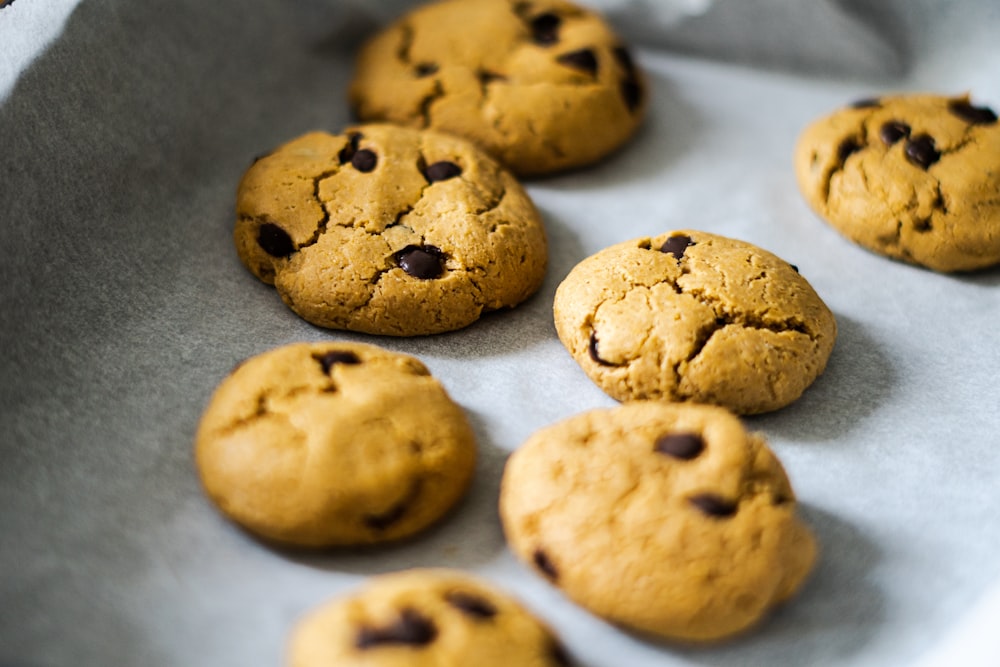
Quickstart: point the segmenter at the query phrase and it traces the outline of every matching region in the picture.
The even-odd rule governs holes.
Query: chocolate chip
[[[704,450],[704,442],[700,435],[693,433],[675,433],[662,436],[656,440],[654,447],[656,452],[684,460],[689,460],[698,456]]]
[[[880,137],[884,143],[889,147],[901,139],[909,136],[911,131],[910,126],[899,121],[888,121],[882,125],[880,132]]]
[[[363,173],[371,172],[377,166],[377,156],[373,151],[366,149],[360,149],[351,158],[351,163],[354,168]]]
[[[686,235],[677,235],[668,238],[661,246],[660,251],[664,253],[671,254],[679,261],[683,256],[687,247],[694,245],[694,243],[690,237]]]
[[[917,136],[910,138],[905,147],[905,153],[908,160],[912,163],[925,169],[935,163],[940,159],[941,155],[937,150],[933,138],[926,134],[922,134]]]
[[[373,514],[365,515],[363,519],[365,525],[371,529],[380,531],[384,530],[400,519],[406,511],[408,503],[404,500],[391,507],[386,511],[380,514]]]
[[[445,596],[445,600],[453,606],[468,615],[478,619],[486,619],[491,618],[497,614],[497,609],[491,602],[479,596],[459,591],[450,591]]]
[[[736,512],[737,506],[736,504],[718,496],[713,494],[701,494],[701,495],[690,497],[689,502],[707,515],[719,517],[727,517],[732,515]]]
[[[635,79],[636,71],[636,66],[630,51],[626,47],[621,46],[613,48],[613,54],[616,60],[626,73],[630,79]]]
[[[437,63],[420,63],[415,66],[414,71],[415,75],[420,78],[426,77],[437,73],[439,68]]]
[[[628,78],[621,83],[621,93],[625,102],[626,106],[630,112],[634,112],[640,105],[642,100],[642,88],[636,79],[632,78]]]
[[[255,164],[261,160],[271,155],[271,153],[264,153],[254,156],[252,161],[251,166]]]
[[[404,272],[413,277],[425,280],[437,278],[442,275],[444,268],[444,254],[437,248],[433,246],[422,246],[409,245],[395,254],[395,259]]]
[[[357,151],[360,142],[363,137],[362,133],[352,133],[348,135],[349,143],[338,154],[338,158],[341,165],[351,161]]]
[[[292,253],[295,249],[291,237],[278,225],[271,223],[264,223],[258,228],[257,240],[258,244],[265,252],[274,257],[286,257]]]
[[[798,266],[793,264],[789,264],[789,265],[796,273],[800,273],[799,267]]]
[[[355,640],[355,646],[360,649],[367,649],[388,644],[398,644],[414,646],[420,646],[427,645],[437,637],[437,629],[431,620],[427,618],[412,608],[406,608],[401,611],[398,619],[390,625],[383,627],[371,627],[365,626],[360,629]]]
[[[530,21],[532,35],[534,42],[540,45],[550,45],[557,42],[559,38],[558,32],[561,24],[561,19],[558,15],[551,13],[543,13]]]
[[[565,53],[557,57],[556,61],[561,64],[587,73],[592,76],[596,76],[598,67],[598,62],[594,52],[590,49],[582,49]]]
[[[362,362],[355,353],[348,351],[336,351],[328,352],[317,358],[323,369],[324,373],[329,374],[332,367],[337,364],[354,365],[360,364]]]
[[[600,357],[598,351],[598,341],[596,336],[596,332],[592,332],[589,341],[588,351],[591,358],[593,360],[599,364],[607,366],[614,365]]]
[[[850,108],[859,109],[876,107],[880,106],[881,103],[879,98],[865,98],[856,101],[850,104]]]
[[[991,109],[987,107],[978,107],[971,105],[967,99],[957,99],[949,101],[949,110],[955,115],[971,124],[989,124],[996,123],[998,119],[997,114]]]
[[[431,183],[450,179],[461,175],[462,170],[457,164],[447,161],[438,161],[428,166],[424,172],[426,178]]]
[[[533,556],[533,561],[536,567],[546,575],[550,580],[555,581],[558,577],[558,573],[554,565],[545,552],[540,549],[535,549]]]
[[[843,164],[849,156],[861,148],[860,144],[852,137],[848,137],[842,141],[838,148],[838,157],[841,164]]]

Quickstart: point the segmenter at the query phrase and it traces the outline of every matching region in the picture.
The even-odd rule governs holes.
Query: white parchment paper
[[[269,4],[85,0],[60,28],[14,47],[11,39],[43,0],[20,0],[0,12],[0,56],[8,94],[0,109],[0,666],[133,665],[281,665],[286,632],[302,612],[374,574],[407,567],[448,565],[475,572],[505,587],[554,625],[579,663],[591,667],[818,665],[1000,665],[1000,559],[1000,389],[1000,269],[950,277],[889,261],[854,246],[814,217],[796,191],[790,156],[798,131],[814,118],[855,99],[892,91],[972,92],[974,101],[1000,110],[1000,13],[993,2],[786,3],[791,23],[766,2],[736,49],[699,50],[683,39],[684,17],[672,17],[658,37],[642,31],[641,2],[609,2],[605,7],[642,46],[638,58],[651,76],[652,113],[635,141],[598,167],[527,183],[551,235],[550,270],[540,294],[513,311],[491,315],[460,333],[412,339],[386,339],[320,330],[299,320],[240,265],[231,242],[235,184],[254,156],[309,129],[338,129],[348,122],[344,94],[356,42],[374,26],[370,13],[335,3]],[[749,635],[715,648],[683,648],[636,639],[588,614],[513,560],[505,549],[495,509],[504,458],[535,429],[590,408],[614,405],[577,368],[555,336],[550,305],[556,286],[578,260],[614,242],[689,226],[754,242],[797,265],[837,316],[840,334],[827,371],[797,404],[746,423],[766,434],[785,463],[823,552],[817,570],[800,595]],[[321,339],[364,340],[421,357],[471,416],[481,445],[477,477],[468,500],[440,527],[414,542],[386,549],[306,554],[266,548],[222,519],[201,493],[190,452],[195,425],[215,384],[242,358],[287,342]],[[794,50],[759,45],[803,42],[790,32],[810,11],[832,11],[842,18],[845,58],[834,64],[825,45],[797,63]],[[685,25],[718,39],[733,15],[718,1]]]

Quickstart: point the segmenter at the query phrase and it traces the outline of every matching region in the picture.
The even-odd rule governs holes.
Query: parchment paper
[[[858,24],[869,54],[893,53],[888,69],[825,67],[821,59],[804,68],[749,51],[719,56],[648,46],[638,56],[652,78],[652,113],[636,140],[600,166],[528,183],[551,237],[550,267],[544,287],[530,302],[452,334],[411,339],[378,338],[321,330],[299,320],[239,264],[231,240],[236,183],[254,156],[309,129],[338,129],[348,121],[344,96],[354,46],[371,25],[354,18],[316,30],[313,3],[153,2],[87,0],[77,7],[51,45],[42,34],[28,51],[0,41],[9,93],[0,110],[0,666],[202,665],[216,667],[281,664],[287,630],[302,612],[378,573],[415,566],[454,566],[485,576],[515,594],[556,628],[579,663],[591,667],[814,665],[1000,665],[1000,490],[1000,351],[1000,269],[950,277],[887,260],[851,244],[813,216],[796,191],[790,157],[797,134],[812,119],[852,100],[894,90],[973,91],[974,101],[1000,109],[999,9],[991,2],[883,2]],[[748,419],[747,426],[763,431],[785,463],[822,550],[821,562],[801,594],[748,635],[718,647],[692,649],[644,641],[592,617],[513,560],[505,548],[495,508],[504,458],[535,429],[582,411],[615,404],[587,379],[556,339],[551,316],[553,290],[576,262],[611,243],[688,226],[754,242],[797,265],[838,317],[839,338],[827,371],[799,402],[774,414]],[[239,360],[283,343],[329,339],[366,341],[421,357],[471,416],[479,439],[480,461],[471,495],[444,524],[414,542],[386,549],[304,554],[265,547],[221,518],[201,492],[192,460],[192,433],[211,391]],[[0,39],[16,30],[12,17],[41,0],[19,0],[0,12]],[[790,26],[772,22],[753,26],[776,39]],[[861,3],[840,3],[856,17]]]

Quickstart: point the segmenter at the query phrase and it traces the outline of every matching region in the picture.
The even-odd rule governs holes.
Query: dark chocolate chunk
[[[292,253],[295,249],[291,237],[278,225],[271,223],[264,223],[258,228],[257,240],[258,244],[265,252],[274,257],[286,257]]]
[[[437,629],[431,620],[411,608],[406,608],[401,611],[398,619],[390,625],[383,627],[374,627],[364,626],[360,628],[355,640],[355,646],[360,649],[367,649],[385,645],[399,644],[413,646],[424,646],[433,641],[437,635]]]
[[[367,173],[375,169],[377,162],[377,156],[373,151],[366,149],[359,149],[351,158],[351,163],[354,168],[361,172]]]
[[[411,245],[397,252],[395,256],[397,262],[404,272],[413,277],[426,280],[440,277],[444,271],[444,254],[437,248],[433,246],[417,246]]]
[[[502,81],[507,80],[505,76],[497,72],[481,69],[477,71],[477,76],[480,82],[484,86],[495,81]]]
[[[598,341],[596,336],[596,332],[592,332],[589,341],[588,351],[592,360],[602,365],[608,366],[615,365],[599,357],[598,346]]]
[[[901,139],[909,136],[911,131],[910,126],[899,121],[887,121],[880,129],[880,137],[886,145],[892,145]]]
[[[998,119],[997,114],[991,109],[987,107],[977,107],[970,104],[968,100],[962,99],[958,99],[949,101],[949,110],[955,115],[971,124],[989,124],[996,123]]]
[[[562,19],[558,15],[551,13],[543,13],[530,21],[532,35],[534,42],[540,45],[550,45],[558,42],[559,36],[558,34]]]
[[[627,107],[630,112],[634,112],[640,105],[642,100],[642,89],[636,78],[626,78],[621,85],[621,93]]]
[[[461,175],[462,170],[457,164],[447,161],[438,161],[428,166],[424,172],[426,178],[431,183],[450,179]]]
[[[354,365],[360,364],[361,361],[355,353],[348,351],[335,351],[328,352],[317,358],[323,369],[324,373],[329,374],[332,367],[337,364]]]
[[[856,101],[850,104],[850,108],[859,109],[876,107],[880,106],[880,98],[865,98]]]
[[[592,76],[596,76],[598,68],[598,63],[595,53],[590,49],[579,49],[579,50],[568,52],[561,55],[556,58],[557,62],[568,67],[588,73]]]
[[[841,164],[844,163],[849,156],[860,149],[861,147],[857,140],[852,137],[848,137],[842,141],[838,148],[838,158]]]
[[[796,273],[800,273],[798,265],[790,264],[789,265]]]
[[[558,573],[554,565],[545,552],[540,549],[536,549],[533,554],[533,561],[536,567],[546,575],[550,580],[555,581],[558,577]]]
[[[497,609],[492,603],[480,596],[460,591],[450,591],[445,596],[445,600],[454,607],[472,617],[479,619],[486,619],[491,618],[497,614]]]
[[[731,502],[719,496],[712,494],[702,494],[688,498],[689,502],[706,514],[717,517],[725,517],[732,516],[736,511],[737,507],[736,503]]]
[[[654,450],[659,453],[683,460],[689,460],[698,456],[704,449],[704,442],[700,435],[693,433],[673,433],[662,436],[655,441]]]
[[[351,161],[358,149],[360,141],[364,136],[360,133],[352,133],[348,136],[349,142],[338,154],[338,158],[341,165]]]
[[[426,63],[420,63],[415,66],[414,71],[415,75],[420,78],[426,77],[437,73],[439,68],[436,63],[424,62]]]
[[[941,154],[936,148],[933,138],[926,134],[922,134],[917,136],[910,138],[905,147],[905,153],[908,160],[912,163],[924,169],[928,168],[940,159]]]
[[[670,236],[661,246],[660,251],[664,253],[671,254],[679,261],[683,256],[687,247],[694,245],[694,243],[690,237],[686,235]]]

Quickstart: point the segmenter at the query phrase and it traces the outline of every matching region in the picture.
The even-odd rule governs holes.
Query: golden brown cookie
[[[293,344],[266,352],[243,363],[219,385],[202,417],[195,441],[196,462],[206,492],[225,515],[260,537],[281,543],[309,547],[381,543],[411,536],[437,521],[463,496],[472,478],[476,456],[474,435],[464,413],[418,359],[369,345],[330,342]]]
[[[302,136],[255,162],[240,182],[234,239],[241,260],[260,280],[274,285],[284,302],[305,320],[323,327],[397,336],[429,334],[460,329],[477,320],[483,312],[512,307],[529,297],[542,283],[547,261],[547,243],[541,219],[529,197],[511,174],[473,145],[456,137],[387,125],[349,127],[342,136],[318,132]]]
[[[1000,263],[1000,124],[990,108],[973,106],[968,95],[953,97],[926,94],[891,96],[861,101],[812,123],[802,133],[795,148],[794,165],[799,187],[808,203],[823,219],[849,239],[881,255],[945,272],[968,271]]]
[[[506,538],[515,555],[561,589],[572,600],[596,614],[624,627],[675,640],[704,641],[721,639],[748,629],[774,606],[795,594],[814,564],[817,548],[809,528],[797,518],[795,497],[782,466],[760,435],[746,432],[737,418],[720,407],[642,400],[578,415],[534,433],[508,460],[501,484],[500,511]]]
[[[629,51],[600,15],[563,0],[445,0],[418,7],[375,36],[361,49],[349,96],[358,117],[364,121],[384,121],[450,132],[473,140],[521,176],[540,175],[595,162],[623,144],[635,132],[646,110],[645,80]]]
[[[570,662],[565,651],[549,629],[516,601],[490,584],[460,572],[441,569],[419,569],[379,576],[368,581],[360,590],[316,609],[299,622],[293,630],[289,643],[287,663],[289,667],[514,667],[569,667]]]
[[[554,302],[555,325],[561,341],[591,379],[617,401],[654,398],[717,404],[744,415],[775,410],[794,401],[824,370],[837,333],[833,314],[795,267],[768,252],[744,242],[699,231],[683,230],[621,243],[605,249],[579,263],[558,287]]]

